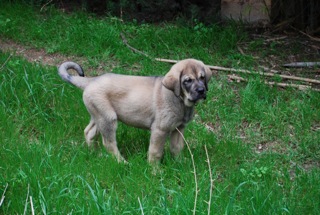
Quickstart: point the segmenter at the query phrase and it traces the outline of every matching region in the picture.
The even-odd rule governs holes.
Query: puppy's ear
[[[175,64],[170,70],[164,77],[162,81],[163,86],[164,86],[168,89],[172,91],[173,91],[176,96],[180,96],[181,91],[180,80],[181,72],[180,68],[178,68]]]
[[[213,73],[212,73],[211,69],[207,66],[205,66],[205,80],[206,78],[205,85],[207,92],[208,90],[208,84],[211,78]]]

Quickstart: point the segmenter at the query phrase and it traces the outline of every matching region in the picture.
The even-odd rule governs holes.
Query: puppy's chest
[[[188,122],[192,120],[193,116],[193,108],[186,108],[184,112],[183,119],[182,117],[182,122],[183,124],[187,124]]]
[[[192,120],[193,116],[193,109],[191,108],[187,108],[183,110],[181,110],[181,112],[175,114],[174,117],[171,118],[171,125],[174,130],[177,127],[186,125],[186,124]]]

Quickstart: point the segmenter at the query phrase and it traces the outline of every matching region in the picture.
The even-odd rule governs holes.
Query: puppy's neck
[[[184,109],[183,124],[187,124],[188,122],[192,120],[194,111],[194,107],[185,107]]]

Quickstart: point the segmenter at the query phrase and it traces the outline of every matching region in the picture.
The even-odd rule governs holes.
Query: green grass
[[[6,197],[0,208],[0,214],[22,214],[27,206],[27,213],[31,213],[30,200],[31,195],[36,214],[142,214],[141,208],[145,214],[192,214],[195,196],[195,184],[191,159],[187,149],[183,151],[181,159],[176,161],[167,153],[158,173],[154,174],[146,159],[149,137],[149,132],[120,124],[117,135],[120,149],[130,165],[119,164],[104,149],[90,150],[84,145],[83,130],[90,119],[82,102],[81,91],[63,82],[57,74],[57,68],[29,62],[17,56],[9,57],[8,53],[0,53],[0,140],[0,199],[3,192]],[[229,83],[224,78],[218,79],[213,77],[207,101],[198,105],[195,117],[186,130],[185,135],[194,155],[199,191],[197,205],[197,214],[207,214],[210,186],[210,177],[204,145],[208,148],[214,183],[211,204],[211,214],[320,214],[320,173],[319,169],[320,143],[320,97],[318,92],[303,92],[292,89],[282,90],[264,85],[259,78],[253,76],[247,84]],[[89,67],[96,67],[99,62],[111,62],[118,65],[114,72],[126,74],[135,73],[134,64],[140,68],[138,75],[164,75],[170,66],[132,53],[121,41],[120,32],[126,32],[130,44],[152,56],[179,59],[191,57],[215,64],[254,67],[255,63],[251,57],[239,55],[235,44],[247,38],[237,26],[187,26],[168,24],[156,26],[147,24],[125,23],[109,18],[101,19],[82,13],[66,15],[52,8],[41,14],[38,10],[22,4],[1,3],[0,16],[0,37],[34,47],[45,48],[48,52],[87,57]],[[267,147],[263,151],[258,147]],[[5,185],[9,187],[4,193]]]

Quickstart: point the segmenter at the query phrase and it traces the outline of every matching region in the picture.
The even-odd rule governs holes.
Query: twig
[[[238,51],[243,55],[245,55],[245,54],[241,47],[237,46]]]
[[[210,186],[209,199],[207,203],[208,203],[208,215],[210,215],[211,207],[212,192],[213,190],[213,182],[214,182],[212,178],[212,173],[211,168],[210,161],[206,145],[204,145],[205,150],[207,159],[206,161],[208,164],[209,173],[210,181]]]
[[[195,183],[195,197],[194,204],[193,215],[195,215],[196,211],[197,202],[198,194],[199,190],[198,192],[198,186],[196,170],[194,159],[194,157],[190,147],[188,143],[184,137],[184,136],[177,127],[176,129],[183,139],[186,144],[187,147],[191,157],[193,167],[193,171]]]
[[[51,0],[49,1],[42,6],[40,10],[41,13],[43,9],[54,0]]]
[[[138,196],[139,207],[140,205],[141,214],[144,215],[144,213],[142,205],[139,197]]]
[[[307,90],[309,89],[315,91],[320,91],[320,89],[316,89],[311,87],[312,86],[304,85],[294,84],[288,83],[290,84],[284,83],[271,82],[265,81],[264,83],[268,85],[274,86],[285,87],[291,87],[296,88],[300,90]],[[242,81],[247,82],[248,80],[238,76],[234,75],[228,75],[228,79],[229,78],[233,80]]]
[[[264,41],[269,42],[280,40],[286,39],[288,37],[286,36],[281,36],[279,37],[267,39]]]
[[[236,80],[237,82],[241,82],[242,81],[247,82],[247,80],[241,77],[237,76],[233,74],[232,75],[228,75],[228,78],[232,80]]]
[[[159,58],[155,58],[156,61],[163,62],[172,63],[173,64],[179,62],[176,60],[167,59]]]
[[[139,50],[138,50],[130,45],[129,45],[125,36],[123,33],[120,33],[120,35],[125,45],[133,51],[140,54],[145,56],[149,58],[150,58],[150,56],[143,52]]]
[[[320,42],[320,38],[314,37],[304,32],[299,30],[300,33],[308,37],[312,40],[319,42]]]
[[[320,62],[295,62],[291,63],[285,64],[282,66],[287,67],[295,67],[293,68],[300,67],[318,67],[320,66]]]
[[[32,196],[30,196],[30,200],[31,210],[31,214],[34,215],[35,214],[33,205]]]
[[[12,54],[10,54],[6,60],[2,65],[0,69],[1,70],[2,70],[12,56]]]
[[[229,68],[217,66],[207,65],[211,70],[225,71],[230,72],[244,73],[249,74],[255,74],[263,76],[272,77],[276,76],[276,75],[282,78],[292,80],[308,82],[309,83],[320,84],[320,80],[306,78],[294,76],[277,74],[272,73],[268,72],[256,72],[243,69],[239,69]],[[145,56],[149,58],[151,58],[150,56],[141,51],[136,49],[128,44],[128,43],[123,33],[121,33],[121,35],[122,39],[126,46],[127,46],[133,51],[140,54]],[[160,58],[155,58],[154,60],[162,62],[172,63],[176,63],[179,61],[175,60]]]
[[[294,84],[288,83],[290,84],[285,83],[269,82],[266,81],[265,83],[269,85],[273,86],[273,85],[281,87],[289,87],[296,88],[303,91],[306,90],[310,89],[311,90],[320,92],[320,89],[312,88],[311,86],[305,85]]]
[[[26,200],[24,211],[23,215],[24,214],[25,215],[27,211],[27,204],[29,195],[30,185],[31,184],[28,184],[28,188]]]
[[[261,67],[264,71],[268,71],[276,74],[281,72],[278,71],[273,69],[271,69],[270,68],[263,66],[259,66],[260,69]]]
[[[8,183],[7,183],[3,192],[0,202],[0,208],[3,203],[5,198],[5,194],[8,187]]]
[[[258,74],[262,76],[263,76],[271,77],[278,76],[282,78],[291,80],[302,81],[310,83],[320,84],[320,80],[306,78],[294,76],[276,74],[267,72],[253,72],[248,70],[240,69],[228,68],[216,66],[214,66],[206,65],[211,69],[222,71],[236,72],[240,73],[253,74]]]
[[[284,79],[300,81],[308,82],[309,83],[320,84],[320,80],[306,78],[294,76],[277,74],[268,72],[255,72],[243,69],[239,69],[229,68],[217,66],[207,65],[211,70],[225,71],[229,72],[233,72],[249,74],[257,74],[263,76],[271,77],[278,76]],[[179,61],[169,59],[157,58],[154,59],[157,61],[171,63],[176,63]]]

